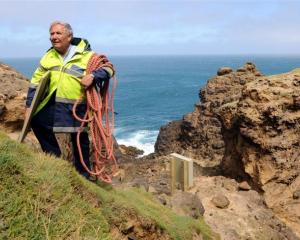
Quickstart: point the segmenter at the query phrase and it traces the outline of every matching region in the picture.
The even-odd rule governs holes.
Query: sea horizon
[[[98,52],[105,54],[109,57],[167,57],[186,56],[188,57],[193,56],[197,57],[222,56],[229,56],[227,57],[234,56],[246,57],[249,56],[258,56],[258,57],[263,56],[280,57],[280,56],[285,57],[300,57],[300,53],[219,53],[201,54],[197,53],[193,54],[192,53],[182,54],[178,53],[156,54],[149,54],[145,53],[141,54],[110,54],[103,52]],[[1,59],[24,59],[37,58],[41,58],[43,53],[40,54],[42,55],[32,56],[16,56],[18,57],[12,56],[0,56],[0,61],[1,63]],[[94,52],[98,53],[97,51]]]

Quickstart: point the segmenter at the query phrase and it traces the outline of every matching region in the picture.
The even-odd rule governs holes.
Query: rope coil
[[[76,101],[72,109],[74,118],[82,123],[77,133],[77,145],[81,163],[88,173],[95,176],[100,180],[107,183],[112,183],[112,177],[117,174],[118,167],[116,159],[113,153],[113,146],[114,142],[112,133],[114,128],[114,110],[113,103],[114,93],[116,86],[116,79],[113,75],[113,81],[111,95],[109,93],[109,81],[106,81],[99,86],[100,90],[97,91],[96,87],[89,87],[86,89],[87,109],[83,118],[80,118],[76,113],[77,106],[81,101],[83,97]],[[80,135],[87,124],[88,124],[92,142],[94,156],[93,163],[93,170],[89,169],[84,162],[80,142]],[[113,69],[113,66],[104,55],[93,54],[88,62],[86,74],[90,74],[95,70],[104,67],[109,67]]]

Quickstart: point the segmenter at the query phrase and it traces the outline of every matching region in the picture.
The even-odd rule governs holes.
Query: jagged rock
[[[200,102],[195,105],[194,111],[185,115],[182,120],[170,123],[166,126],[161,128],[155,147],[156,154],[164,154],[174,151],[195,159],[197,163],[203,167],[220,167],[223,175],[233,177],[240,182],[247,181],[253,189],[263,192],[267,206],[272,209],[277,216],[300,237],[300,207],[297,199],[293,199],[292,189],[296,190],[300,185],[300,68],[287,73],[270,76],[263,76],[252,63],[247,63],[236,71],[218,75],[208,80],[207,85],[199,92]],[[169,136],[172,140],[170,145],[162,136]],[[168,132],[171,127],[172,131]]]
[[[222,186],[229,191],[236,191],[238,187],[238,184],[232,179],[227,179],[223,181]]]
[[[249,239],[262,240],[269,239],[294,240],[298,239],[286,225],[276,217],[272,211],[265,206],[263,196],[254,190],[244,191],[238,191],[237,189],[238,183],[233,179],[229,179],[222,176],[213,176],[209,177],[205,176],[199,176],[194,179],[194,186],[193,190],[199,197],[205,209],[204,217],[208,224],[219,234],[221,239]],[[213,198],[220,194],[226,196],[230,202],[227,208],[220,209],[216,207],[212,201]],[[232,186],[236,186],[235,190],[224,188],[224,183],[231,182]]]
[[[178,139],[180,132],[180,127],[182,123],[181,119],[176,121],[173,121],[164,126],[161,127],[160,133],[157,140],[155,144],[155,150],[163,155],[165,155],[169,154],[173,152],[181,152],[179,143],[178,145],[179,139]]]
[[[134,224],[136,224],[132,221],[130,221],[128,222],[122,223],[120,227],[120,231],[124,234],[125,234],[125,235],[130,233],[132,232],[134,228]]]
[[[240,190],[246,190],[247,191],[251,189],[251,187],[248,183],[247,181],[244,181],[240,183],[239,184],[238,186]]]
[[[232,166],[239,164],[240,170],[250,177],[250,182],[259,189],[263,190],[267,206],[273,209],[274,213],[300,236],[300,208],[292,199],[291,190],[300,187],[300,163],[299,159],[300,149],[300,124],[300,109],[297,100],[300,95],[300,87],[295,85],[299,80],[300,68],[288,73],[260,78],[245,85],[245,87],[242,91],[242,95],[234,114],[235,123],[230,124],[236,126],[224,131],[229,134],[223,138],[228,142],[227,146],[231,145],[230,154],[226,155],[223,160],[223,171],[234,173]]]
[[[122,154],[133,157],[138,157],[138,156],[143,154],[144,152],[144,151],[132,146],[119,145],[119,150],[120,150]]]
[[[161,127],[155,146],[155,152],[162,155],[165,155],[172,152],[176,152],[198,160],[203,165],[209,166],[218,165],[221,161],[224,155],[226,147],[222,132],[222,122],[219,116],[221,107],[225,108],[221,114],[226,115],[228,119],[227,124],[231,124],[230,119],[235,117],[230,109],[235,109],[237,102],[241,96],[242,89],[245,83],[253,81],[259,73],[256,69],[254,64],[247,63],[244,72],[235,72],[228,70],[226,75],[216,76],[208,80],[207,85],[199,91],[200,103],[196,104],[193,112],[185,115],[182,120],[178,120]]]
[[[138,238],[132,235],[129,235],[128,238],[128,240],[138,240]]]
[[[147,191],[150,193],[154,194],[157,193],[156,189],[154,187],[150,186],[149,186]]]
[[[223,209],[223,208],[227,208],[229,206],[230,202],[227,197],[221,194],[217,194],[219,195],[214,196],[211,201],[212,201],[213,204],[217,207]]]
[[[293,199],[299,199],[300,197],[300,189],[296,189],[298,190],[294,191],[293,195]]]
[[[232,72],[233,70],[231,68],[227,67],[223,67],[219,69],[217,73],[218,76],[220,76],[228,74]]]
[[[24,98],[26,95],[28,87],[28,80],[23,75],[19,73],[14,69],[7,65],[0,63],[0,119],[1,125],[0,123],[0,128],[4,129],[7,132],[12,132],[21,129],[24,119],[25,102]]]
[[[204,214],[205,210],[199,197],[195,194],[194,194],[187,192],[180,191],[176,191],[171,197],[170,200],[170,204],[173,210],[177,213],[181,215],[185,215],[190,216],[196,219],[197,219]]]
[[[161,194],[157,197],[158,199],[161,203],[161,204],[166,205],[170,205],[169,201],[169,197],[165,194],[163,194],[165,193]]]

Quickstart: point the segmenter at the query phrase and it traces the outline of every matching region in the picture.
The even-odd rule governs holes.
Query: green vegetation
[[[115,189],[109,186],[101,186],[90,182],[78,175],[72,166],[66,161],[39,153],[35,153],[27,146],[11,140],[4,134],[0,132],[0,239],[113,239],[119,239],[128,222],[134,222],[134,226],[138,226],[147,234],[148,230],[160,236],[167,235],[172,239],[192,239],[193,232],[201,233],[204,239],[218,239],[210,230],[203,220],[195,220],[191,218],[176,215],[169,209],[160,204],[148,193],[141,189],[132,188],[124,189]]]

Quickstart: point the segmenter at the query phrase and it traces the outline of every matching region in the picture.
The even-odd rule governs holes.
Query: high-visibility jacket
[[[74,54],[65,64],[62,57],[54,48],[49,49],[40,61],[40,65],[33,74],[29,88],[26,103],[27,107],[30,107],[34,94],[41,78],[48,71],[50,71],[50,80],[46,96],[39,105],[35,113],[36,114],[46,105],[53,94],[56,94],[55,99],[55,104],[53,128],[53,132],[74,132],[78,130],[80,123],[72,116],[72,109],[75,102],[82,96],[84,97],[77,108],[77,112],[78,116],[82,117],[86,111],[85,90],[80,82],[81,78],[85,75],[88,61],[94,53],[90,48],[88,41],[84,39],[74,38],[71,43],[71,44],[76,46]],[[113,70],[106,66],[105,71],[109,74],[110,78],[113,74]]]

